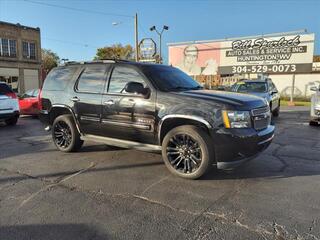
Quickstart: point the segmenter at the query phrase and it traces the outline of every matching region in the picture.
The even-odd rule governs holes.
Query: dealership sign
[[[314,49],[314,34],[303,34],[299,35],[295,35],[264,38],[263,36],[255,39],[251,39],[228,41],[222,43],[221,58],[219,69],[219,74],[242,73],[293,73],[312,72],[312,65]]]
[[[242,38],[223,41],[199,42],[195,42],[191,44],[177,44],[169,45],[169,63],[177,67],[191,75],[233,74],[250,73],[296,73],[311,72],[313,59],[314,47],[314,34],[299,34],[295,35],[287,35],[267,37],[263,36],[254,38]]]

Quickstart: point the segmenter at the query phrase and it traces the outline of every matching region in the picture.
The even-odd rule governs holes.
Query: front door
[[[128,82],[139,82],[143,84],[145,88],[150,88],[150,84],[140,71],[132,66],[124,65],[114,66],[108,85],[106,87],[102,99],[102,125],[103,135],[105,136],[127,140],[155,144],[155,133],[154,129],[155,119],[155,91],[150,91],[151,93],[147,96],[135,94],[128,94],[123,90]]]
[[[76,82],[74,89],[74,93],[70,100],[74,102],[74,106],[73,108],[76,114],[77,119],[80,124],[80,129],[82,133],[86,134],[90,134],[99,135],[101,126],[101,107],[102,93],[104,88],[107,71],[108,66],[104,64],[99,65],[95,64],[93,65],[86,65],[81,74]]]

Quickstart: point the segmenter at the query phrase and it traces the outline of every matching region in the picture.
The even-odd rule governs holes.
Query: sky
[[[154,25],[160,30],[165,25],[169,26],[169,30],[163,33],[162,52],[166,63],[168,52],[167,43],[201,40],[207,40],[292,31],[304,29],[315,34],[316,38],[315,45],[315,54],[320,54],[320,13],[320,0],[232,0],[177,0],[173,1],[165,0],[141,0],[137,1],[119,0],[115,1],[105,0],[0,0],[0,20],[35,27],[40,27],[42,48],[50,49],[58,54],[60,58],[66,58],[70,60],[91,60],[95,55],[97,48],[117,43],[134,45],[134,13],[138,14],[139,39],[150,37],[158,41],[158,37],[155,32],[150,32],[149,28]],[[66,8],[60,8],[47,5],[58,5]],[[73,9],[80,9],[85,11],[77,11]]]

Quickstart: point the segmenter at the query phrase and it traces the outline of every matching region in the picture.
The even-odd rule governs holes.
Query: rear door
[[[29,90],[23,94],[21,98],[19,98],[19,102],[20,110],[21,114],[32,114],[33,112],[34,96],[33,98],[34,92],[36,90]]]
[[[80,124],[81,131],[85,134],[90,134],[99,135],[100,131],[101,110],[101,106],[102,94],[105,84],[107,73],[109,66],[105,64],[89,64],[84,66],[83,70],[75,84],[73,95],[70,100],[74,102],[73,108]]]
[[[155,141],[154,129],[155,119],[155,106],[156,92],[152,90],[151,85],[143,74],[136,68],[127,64],[121,65],[120,64],[115,66],[110,77],[108,86],[106,86],[105,92],[102,98],[102,127],[101,132],[104,136],[146,143],[154,143]],[[143,84],[145,88],[150,88],[150,95],[144,96],[137,94],[130,94],[125,92],[124,89],[128,82],[138,82]]]

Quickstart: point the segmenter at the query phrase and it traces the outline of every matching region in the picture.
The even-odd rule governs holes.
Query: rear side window
[[[47,77],[44,82],[43,90],[64,90],[67,84],[72,78],[77,69],[77,67],[64,67],[62,68],[57,68],[52,70]]]
[[[111,93],[124,93],[123,91],[125,87],[128,82],[137,82],[142,83],[145,87],[147,86],[142,76],[135,70],[131,68],[119,66],[118,66],[114,68],[109,85],[108,92]]]
[[[105,79],[106,67],[103,65],[99,66],[87,66],[79,78],[78,83],[76,89],[80,92],[97,93],[101,93],[104,86]]]
[[[13,92],[9,86],[5,84],[1,84],[0,82],[0,94],[4,94],[11,93]]]

